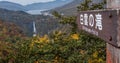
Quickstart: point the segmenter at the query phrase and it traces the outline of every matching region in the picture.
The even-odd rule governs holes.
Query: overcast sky
[[[8,1],[21,4],[24,5],[30,4],[33,3],[44,2],[55,1],[53,0],[0,0],[1,1]]]

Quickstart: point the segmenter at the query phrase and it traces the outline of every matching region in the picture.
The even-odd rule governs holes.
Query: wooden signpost
[[[106,50],[107,54],[107,63],[120,63],[120,48],[112,46],[111,44],[107,43],[107,52]],[[110,9],[120,9],[120,0],[107,0],[107,8]],[[118,30],[120,30],[120,22],[119,24],[120,20],[116,22],[118,22],[118,27],[119,25]],[[118,37],[116,38],[120,39],[120,33],[119,35],[120,31],[118,31],[118,36],[117,34]],[[119,18],[120,19],[120,15]],[[119,42],[120,42],[120,41],[119,40]]]
[[[119,44],[120,39],[117,38],[119,34],[119,30],[120,31],[118,28],[120,27],[119,24],[119,20],[120,12],[119,14],[120,10],[95,10],[93,11],[84,11],[79,13],[78,16],[77,22],[78,24],[78,28],[81,30],[85,30],[87,32],[97,36],[104,40],[112,45],[116,47],[120,47],[120,42]]]
[[[86,11],[80,12],[78,15],[77,21],[78,27],[81,30],[83,30],[94,35],[95,35],[104,40],[107,42],[107,47],[106,54],[107,52],[106,56],[107,54],[106,58],[107,57],[106,63],[120,63],[120,0],[107,0],[107,10],[100,10]]]

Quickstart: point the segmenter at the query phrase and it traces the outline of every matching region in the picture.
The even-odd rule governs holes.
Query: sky
[[[25,5],[33,3],[44,2],[55,1],[53,0],[0,0],[1,1],[7,1],[11,2],[18,3],[22,5]]]

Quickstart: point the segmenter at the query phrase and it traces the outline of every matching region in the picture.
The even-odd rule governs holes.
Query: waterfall
[[[35,22],[33,20],[33,37],[37,36],[37,32]]]

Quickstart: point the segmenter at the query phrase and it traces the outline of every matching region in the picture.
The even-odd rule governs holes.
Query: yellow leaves
[[[88,63],[106,63],[102,60],[104,59],[98,58],[100,59],[90,59],[89,58]]]
[[[43,43],[41,42],[48,43],[49,41],[49,39],[47,35],[43,35],[45,36],[39,38],[39,42],[40,42]]]
[[[94,52],[96,53],[93,53],[93,57],[96,58],[98,57],[98,52]]]
[[[93,53],[91,58],[88,59],[88,63],[105,63],[103,59],[97,55],[99,55],[99,51],[98,53],[97,51]]]
[[[76,53],[75,55],[77,56],[70,57],[70,59],[68,60],[72,61],[76,60],[77,61],[80,57],[80,59],[79,63],[81,63],[85,61],[89,63],[104,63],[105,61],[106,60],[99,55],[99,54],[103,53],[102,52],[98,50],[99,51],[95,50],[91,50],[93,51],[84,49],[80,48],[82,47],[84,48],[84,46],[81,46],[82,43],[83,42],[78,39],[80,38],[79,34],[75,33],[77,34],[71,34],[67,35],[62,33],[64,32],[59,31],[55,32],[54,33],[52,36],[49,37],[52,39],[48,39],[50,38],[46,35],[45,35],[42,37],[36,37],[31,44],[32,45],[34,45],[33,49],[35,49],[36,47],[41,51],[39,52],[48,53],[52,54],[51,53],[53,54],[51,55],[45,56],[41,56],[45,58],[48,57],[49,59],[49,57],[53,58],[49,60],[51,61],[44,59],[37,60],[39,61],[35,63],[40,63],[44,62],[45,63],[49,62],[54,63],[61,63],[59,62],[63,63],[67,60],[63,58],[66,56],[58,56],[55,54],[54,56],[53,53],[54,51],[59,53],[60,50],[60,54],[67,55],[66,53],[70,52],[68,51],[72,52],[74,50],[69,50],[67,49],[75,47],[76,50],[74,51],[80,54],[79,55],[78,57]],[[76,58],[78,59],[74,59],[74,57]],[[78,45],[79,44],[81,45]],[[78,49],[79,48],[81,49]],[[90,55],[87,55],[88,54]]]
[[[103,59],[99,58],[98,62],[103,62]]]
[[[71,37],[72,39],[77,40],[79,39],[79,35],[77,34],[72,34]]]
[[[97,59],[90,59],[89,58],[88,63],[99,63]]]
[[[46,35],[42,36],[44,37],[34,37],[35,39],[34,38],[32,42],[37,43],[49,43],[49,37]]]
[[[30,48],[32,48],[34,46],[34,42],[31,42],[30,44]]]
[[[40,44],[45,44],[50,42],[49,37],[47,35],[45,35],[42,37],[37,36],[32,39],[32,42],[30,43],[30,47],[33,48],[33,46],[42,47],[43,45]],[[37,44],[37,45],[34,44]],[[37,45],[38,45],[38,46]]]

